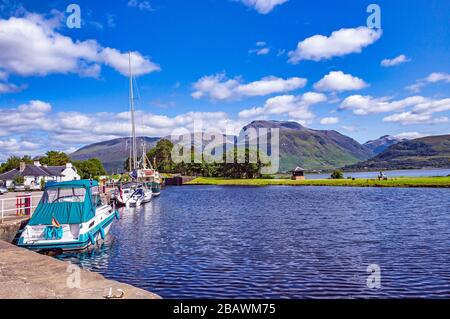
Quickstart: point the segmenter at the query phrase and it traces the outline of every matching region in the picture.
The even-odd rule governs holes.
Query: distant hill
[[[373,154],[371,150],[351,138],[336,131],[328,130],[314,130],[305,127],[296,122],[259,121],[255,121],[245,127],[264,128],[280,128],[280,171],[288,171],[300,166],[308,170],[324,170],[336,168],[370,158]]]
[[[318,130],[309,129],[296,122],[268,121],[254,121],[245,127],[246,130],[251,127],[258,128],[280,128],[280,171],[288,171],[300,166],[308,170],[326,170],[356,163],[369,158],[373,155],[372,151],[351,138],[336,131]],[[75,160],[85,160],[91,158],[97,158],[101,160],[108,171],[115,169],[122,169],[124,161],[129,155],[129,148],[127,145],[129,138],[114,139],[116,140],[107,141],[86,146],[72,154],[71,158]],[[146,149],[149,150],[154,147],[160,138],[156,138],[140,137],[138,141],[138,146],[142,146],[142,140],[145,139],[146,143]],[[227,135],[226,140],[230,143],[235,138]]]
[[[440,136],[432,136],[400,142],[389,147],[384,151],[371,159],[352,165],[346,166],[344,170],[376,170],[399,169],[441,168],[450,168],[450,135],[444,135]]]
[[[110,171],[114,169],[122,169],[125,161],[129,156],[130,148],[130,138],[120,138],[112,140],[97,143],[86,146],[78,150],[70,155],[72,160],[85,160],[93,158],[99,159],[103,164],[106,170]],[[142,148],[144,141],[146,150],[148,151],[156,145],[156,144],[161,138],[137,137],[138,154],[142,153]]]
[[[364,146],[368,148],[376,155],[380,154],[381,153],[389,147],[393,145],[406,140],[389,135],[385,135],[375,140],[369,141],[363,144]]]

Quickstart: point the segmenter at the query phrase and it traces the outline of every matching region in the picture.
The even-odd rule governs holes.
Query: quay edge
[[[2,286],[0,290],[0,299],[105,299],[105,296],[109,295],[111,289],[113,295],[119,295],[121,290],[125,291],[122,299],[161,299],[161,297],[148,291],[115,281],[106,279],[102,275],[78,268],[78,267],[67,262],[61,261],[51,257],[43,255],[15,246],[4,241],[0,241],[0,282]],[[79,277],[79,285],[74,285],[73,282],[77,282]],[[71,286],[79,286],[76,288],[71,288]]]

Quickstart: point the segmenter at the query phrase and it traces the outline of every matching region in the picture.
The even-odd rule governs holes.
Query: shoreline
[[[242,179],[220,178],[208,178],[200,177],[184,184],[184,185],[211,186],[252,186],[256,187],[275,186],[295,186],[299,187],[304,186],[318,186],[349,187],[369,187],[408,188],[414,187],[423,188],[450,188],[450,177],[404,177],[392,178],[388,180],[368,179],[363,178],[353,179],[338,179],[334,180],[330,179],[300,180],[280,179]]]

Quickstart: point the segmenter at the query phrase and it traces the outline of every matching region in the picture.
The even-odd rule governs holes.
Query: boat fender
[[[103,228],[100,228],[100,234],[102,239],[104,240],[105,238],[105,232]]]
[[[47,226],[45,229],[44,234],[44,238],[47,240],[51,240],[53,237],[53,227],[51,226]]]
[[[54,227],[54,229],[53,234],[55,239],[57,240],[61,240],[63,237],[64,231],[62,227]]]
[[[90,241],[92,245],[95,245],[96,243],[95,239],[95,235],[91,233],[90,232],[89,237]]]

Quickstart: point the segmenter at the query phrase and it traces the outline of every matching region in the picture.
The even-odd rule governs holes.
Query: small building
[[[39,189],[42,179],[45,182],[61,182],[75,180],[80,180],[80,176],[77,172],[76,168],[70,163],[68,163],[64,166],[53,166],[41,165],[39,161],[35,159],[34,164],[26,164],[25,162],[21,162],[19,167],[10,171],[0,174],[0,181],[2,181],[5,186],[9,188],[14,186],[14,179],[18,176],[22,176],[24,179],[24,186],[25,186],[31,189]]]
[[[304,175],[305,170],[304,169],[300,167],[296,167],[296,168],[292,173],[292,180],[305,180],[305,173]]]

